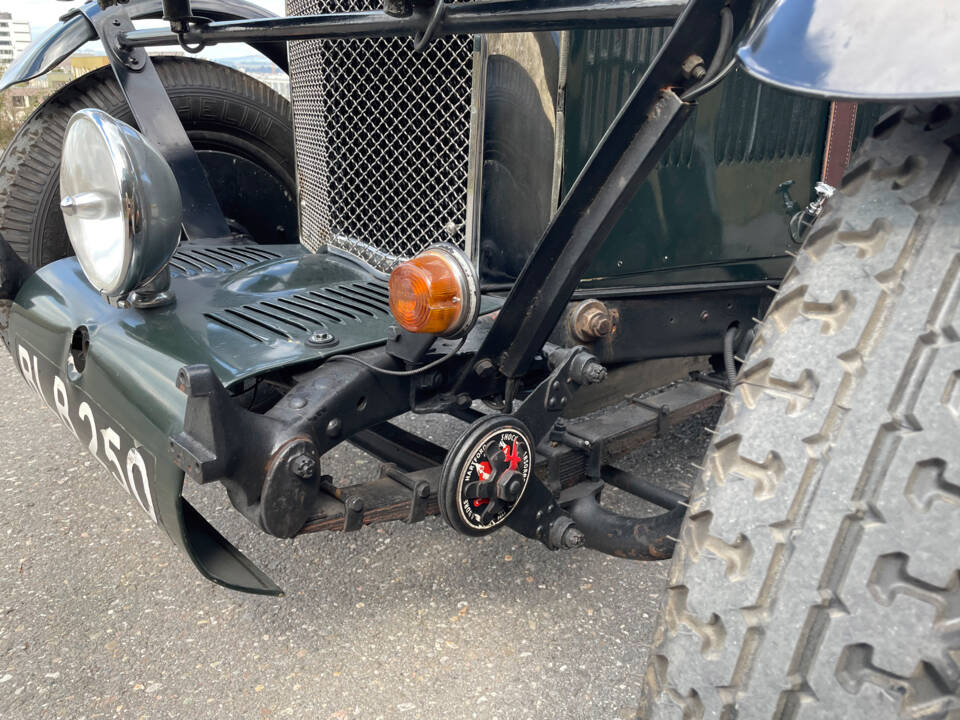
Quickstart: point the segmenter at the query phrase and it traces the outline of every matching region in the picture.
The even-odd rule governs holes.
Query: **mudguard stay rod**
[[[143,49],[125,50],[120,48],[118,38],[120,33],[135,29],[125,7],[121,5],[102,10],[95,4],[86,4],[81,10],[99,35],[117,80],[140,130],[157,148],[170,165],[180,188],[183,206],[182,226],[187,239],[192,242],[230,242],[232,234],[204,169],[197,155],[149,55]]]
[[[493,33],[663,26],[672,24],[684,8],[687,0],[482,0],[478,2],[447,5],[430,30],[430,37]],[[410,15],[398,17],[379,10],[216,22],[190,25],[184,32],[176,33],[163,29],[128,30],[119,40],[126,48],[183,44],[202,46],[228,42],[246,42],[250,40],[287,40],[377,37],[421,37],[431,24],[432,2],[424,4],[415,3]]]

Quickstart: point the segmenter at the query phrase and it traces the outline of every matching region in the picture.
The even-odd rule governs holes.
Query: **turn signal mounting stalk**
[[[402,263],[393,270],[389,282],[390,309],[398,324],[409,332],[434,334],[447,338],[462,337],[474,326],[479,312],[480,302],[478,272],[460,249],[450,244],[439,244],[429,248],[411,259]]]

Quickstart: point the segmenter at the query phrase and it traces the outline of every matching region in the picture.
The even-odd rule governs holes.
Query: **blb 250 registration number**
[[[68,393],[67,383],[59,375],[55,365],[38,353],[18,343],[17,358],[19,368],[25,380],[40,396],[44,403],[57,414],[63,423],[81,443],[85,443],[90,453],[105,467],[151,518],[156,523],[157,518],[151,486],[156,465],[154,457],[111,419],[103,409],[72,383]]]

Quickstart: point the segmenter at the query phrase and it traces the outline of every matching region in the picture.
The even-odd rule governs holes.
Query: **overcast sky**
[[[49,27],[58,22],[58,18],[72,8],[81,5],[80,1],[66,2],[58,0],[0,0],[0,11],[10,12],[15,20],[27,20],[30,24],[34,39]],[[243,55],[253,52],[246,45],[225,45],[210,49],[209,54],[213,56],[232,57]],[[284,0],[253,0],[259,5],[269,11],[279,14],[283,14]]]

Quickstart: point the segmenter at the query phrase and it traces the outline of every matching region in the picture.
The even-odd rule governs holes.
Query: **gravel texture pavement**
[[[635,563],[588,551],[552,552],[507,530],[479,540],[458,536],[435,517],[413,527],[397,522],[348,534],[325,533],[282,542],[262,534],[232,509],[220,487],[186,487],[190,501],[287,591],[283,598],[248,597],[207,583],[29,390],[4,352],[0,363],[0,718],[175,718],[444,718],[632,718],[665,581],[666,563]],[[692,480],[691,462],[700,462],[716,411],[708,411],[679,426],[668,439],[651,441],[621,465],[677,487]],[[325,459],[324,471],[359,483],[375,469],[372,459],[344,447]],[[403,421],[436,442],[450,442],[463,426],[448,418],[425,417]],[[640,501],[611,497],[615,503],[634,504]]]

